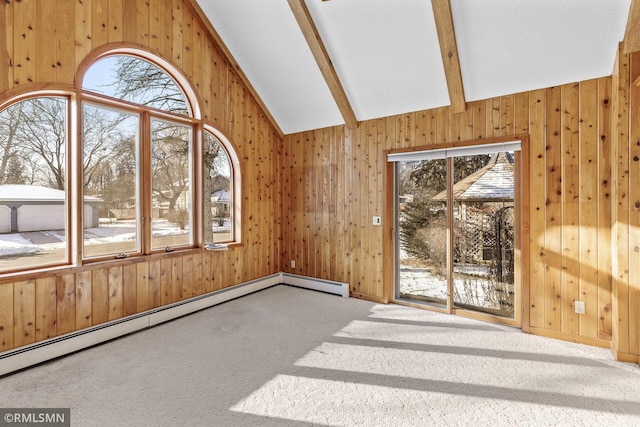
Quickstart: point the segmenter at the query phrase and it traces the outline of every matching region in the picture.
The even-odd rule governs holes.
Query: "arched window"
[[[231,156],[225,144],[210,131],[205,129],[204,136],[203,163],[204,169],[204,208],[205,214],[204,237],[205,243],[215,243],[235,241],[239,240],[239,227],[235,226],[240,212],[235,208],[239,189],[238,175],[235,171],[237,167],[237,158]]]
[[[194,246],[195,216],[193,204],[198,187],[195,174],[194,151],[197,121],[193,120],[192,108],[182,89],[166,71],[146,59],[128,54],[115,54],[100,59],[92,64],[84,78],[82,107],[83,191],[85,204],[94,200],[94,209],[83,211],[83,253],[85,258],[112,256],[123,257],[127,255]]]
[[[0,109],[0,235],[0,272],[4,272],[42,267],[67,263],[69,259],[69,182],[67,175],[69,168],[68,148],[69,132],[68,127],[69,99],[65,96],[34,94]]]
[[[224,144],[209,131],[202,132],[203,126],[193,93],[188,95],[186,82],[179,84],[175,77],[179,74],[164,62],[162,68],[150,59],[128,51],[111,53],[95,61],[85,73],[82,85],[82,112],[83,190],[85,205],[93,203],[92,208],[83,210],[83,257],[88,258],[121,257],[192,247],[201,243],[234,241],[238,236],[232,214],[236,210],[233,196],[234,168],[230,159],[229,144]],[[204,209],[204,216],[196,215],[196,209]],[[204,218],[204,224],[195,224],[197,218]],[[204,242],[198,242],[198,235],[204,235]],[[195,162],[196,155],[202,158],[200,162]]]

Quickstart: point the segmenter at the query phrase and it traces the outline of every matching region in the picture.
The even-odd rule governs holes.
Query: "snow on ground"
[[[14,233],[0,234],[0,257],[13,256],[23,254],[32,253],[64,247],[65,241],[65,235],[58,231],[40,231],[42,232],[19,233]],[[101,223],[100,227],[85,229],[85,244],[94,244],[110,242],[117,242],[133,240],[136,234],[136,225],[135,221],[122,221],[115,223]],[[176,235],[188,233],[188,230],[181,229],[165,221],[156,221],[154,224],[153,237]],[[54,242],[37,244],[27,239],[25,235],[33,233],[39,233]],[[229,231],[228,227],[215,227],[215,231]]]
[[[39,245],[36,245],[32,243],[18,234],[5,234],[0,236],[0,256],[9,256],[30,253],[35,253],[44,249]]]

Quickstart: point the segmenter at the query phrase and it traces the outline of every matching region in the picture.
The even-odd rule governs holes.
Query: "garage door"
[[[7,233],[11,232],[11,210],[9,207],[5,206],[0,206],[0,233]]]
[[[24,205],[19,208],[18,213],[18,231],[34,231],[61,230],[65,228],[65,210],[64,205]]]

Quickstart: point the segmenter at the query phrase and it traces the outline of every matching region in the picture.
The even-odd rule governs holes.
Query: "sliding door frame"
[[[530,243],[529,202],[529,183],[530,179],[529,160],[529,134],[521,134],[516,136],[481,139],[438,144],[413,148],[409,150],[397,149],[385,151],[385,160],[389,154],[410,153],[414,152],[486,145],[520,141],[521,149],[515,152],[515,166],[514,177],[517,231],[515,238],[515,268],[517,273],[514,280],[515,298],[514,316],[512,319],[461,308],[455,308],[453,302],[453,294],[449,291],[447,307],[443,308],[397,299],[395,290],[397,285],[397,264],[396,243],[399,237],[396,214],[396,173],[395,163],[390,161],[386,162],[386,217],[390,219],[384,222],[385,229],[383,242],[385,281],[385,300],[393,303],[472,318],[521,328],[525,332],[529,332],[529,316],[530,308],[529,287]],[[448,176],[447,196],[451,200],[453,177]],[[447,227],[448,244],[452,246],[451,229]],[[448,262],[448,276],[452,277],[453,262]],[[447,215],[452,216],[453,209],[448,209]],[[452,157],[446,161],[452,163]]]

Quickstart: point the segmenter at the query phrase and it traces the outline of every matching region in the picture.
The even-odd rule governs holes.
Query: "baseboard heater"
[[[336,294],[345,297],[349,297],[349,289],[346,283],[335,282],[284,273],[277,273],[266,277],[254,280],[218,291],[203,295],[92,327],[56,337],[26,346],[0,353],[0,376],[13,372],[56,358],[153,326],[259,291],[282,284]]]
[[[339,295],[343,297],[349,297],[349,287],[347,283],[326,280],[286,273],[280,273],[282,277],[282,283],[287,285],[305,288]]]

